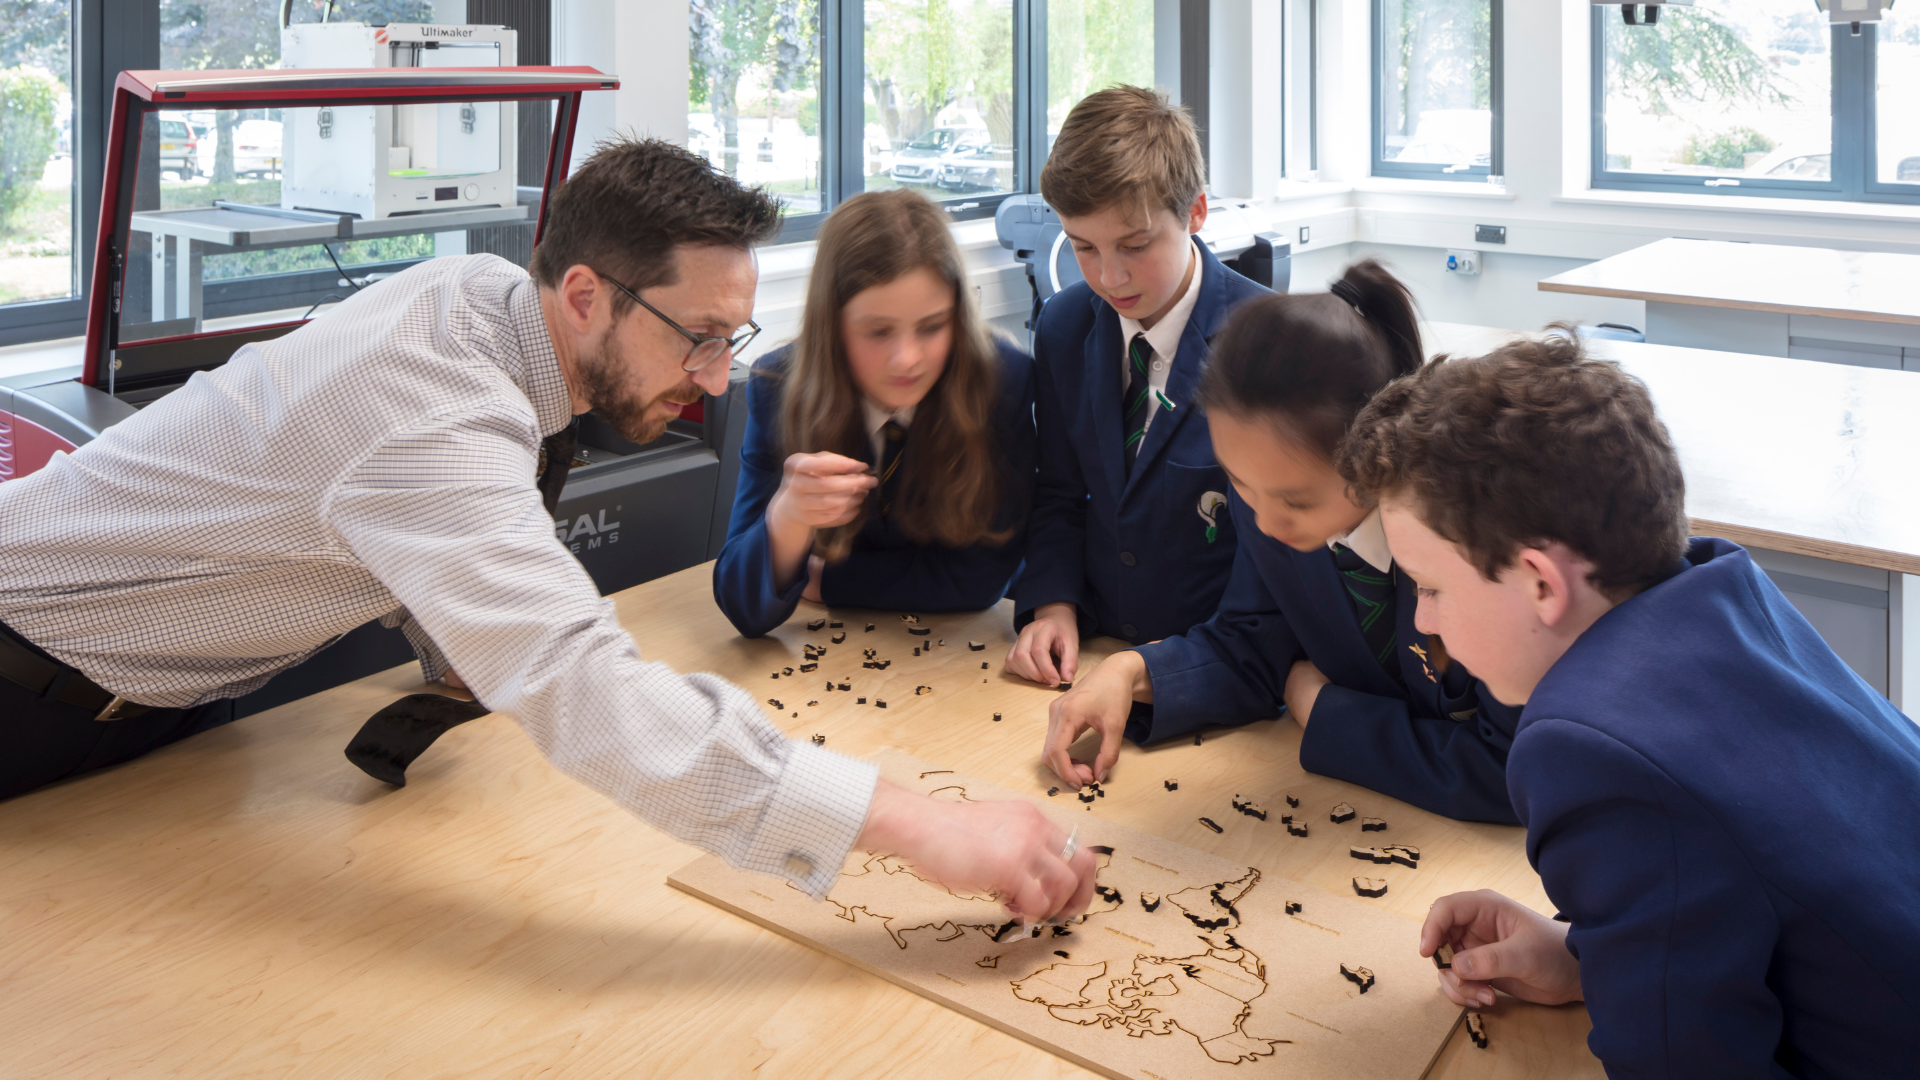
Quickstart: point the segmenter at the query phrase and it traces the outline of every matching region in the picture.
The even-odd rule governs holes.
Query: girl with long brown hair
[[[730,528],[713,576],[716,601],[744,636],[759,636],[786,621],[802,598],[827,605],[927,612],[982,609],[1000,600],[1022,561],[1034,466],[1033,377],[1030,357],[991,335],[977,311],[945,213],[919,194],[905,189],[863,193],[840,206],[821,227],[798,339],[757,361],[747,392],[749,410]]]

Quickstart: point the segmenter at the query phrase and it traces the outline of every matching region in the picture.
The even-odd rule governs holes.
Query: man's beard
[[[577,368],[582,378],[587,398],[594,412],[629,441],[643,446],[662,436],[672,417],[649,416],[663,399],[686,404],[699,400],[704,392],[690,378],[654,397],[644,398],[635,392],[628,380],[631,367],[612,343],[612,334],[609,330],[590,353],[581,355]]]

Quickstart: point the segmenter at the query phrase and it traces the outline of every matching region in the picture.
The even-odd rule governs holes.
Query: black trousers
[[[10,798],[66,777],[131,760],[160,747],[233,721],[233,700],[225,699],[183,709],[157,709],[131,719],[95,722],[92,711],[62,702],[45,702],[40,695],[5,678],[0,678],[0,799]],[[24,644],[47,659],[54,659],[1,624],[0,631],[17,643]]]

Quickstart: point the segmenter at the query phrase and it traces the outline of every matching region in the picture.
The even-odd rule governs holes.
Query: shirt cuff
[[[825,897],[839,875],[846,859],[865,824],[879,776],[877,767],[803,742],[792,743],[779,784],[767,801],[761,823],[742,862],[743,867],[777,874],[817,901]]]

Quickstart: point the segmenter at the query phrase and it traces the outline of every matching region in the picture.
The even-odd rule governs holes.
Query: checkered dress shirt
[[[784,737],[744,691],[710,675],[685,675],[643,660],[582,567],[560,544],[533,481],[540,440],[569,422],[572,407],[533,283],[524,271],[491,255],[435,259],[362,291],[292,335],[242,347],[224,367],[199,375],[71,455],[56,455],[42,471],[0,485],[0,621],[116,694],[152,706],[182,706],[245,693],[375,617],[406,629],[431,679],[451,663],[490,707],[511,713],[551,763],[659,828],[743,867],[779,874],[816,897],[826,892],[863,825],[877,775],[871,766]]]

